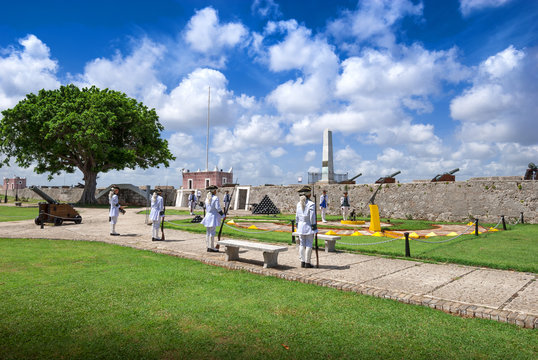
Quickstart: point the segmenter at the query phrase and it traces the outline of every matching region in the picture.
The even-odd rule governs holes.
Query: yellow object
[[[413,232],[409,234],[409,238],[419,238],[419,235],[415,232]]]
[[[445,235],[446,236],[455,236],[459,235],[459,234],[455,232],[451,232]]]
[[[357,231],[352,234],[350,235],[353,236],[362,236],[363,234]]]
[[[227,222],[227,224],[232,225],[237,224],[233,221],[235,220],[231,220]]]
[[[498,229],[494,228],[489,228],[488,232],[489,231],[493,232],[500,231]]]
[[[433,237],[437,236],[437,234],[433,232],[431,232],[426,235],[425,236],[426,238]]]
[[[259,229],[254,225],[250,225],[252,226],[248,227],[248,229]]]
[[[467,223],[467,226],[470,226],[476,224],[474,222],[471,222]]]
[[[336,233],[334,231],[330,230],[324,234],[327,235],[336,235]]]
[[[361,225],[365,224],[365,221],[355,220],[357,221],[345,220],[341,220],[341,224],[348,225]]]
[[[381,231],[380,221],[379,212],[378,206],[374,204],[374,205],[370,204],[369,206],[370,210],[370,223],[369,230],[373,232],[377,232]]]
[[[383,234],[379,232],[375,232],[372,236],[381,237],[385,236]]]

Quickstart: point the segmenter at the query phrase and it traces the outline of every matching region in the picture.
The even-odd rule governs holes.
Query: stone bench
[[[318,234],[318,239],[321,239],[325,241],[325,252],[336,252],[335,247],[335,245],[336,241],[341,239],[341,236],[331,235]],[[292,235],[293,237],[297,237],[300,235],[296,232],[293,232]]]
[[[256,242],[239,240],[233,240],[223,240],[216,242],[220,245],[225,245],[226,262],[227,261],[239,260],[239,248],[245,248],[243,249],[262,251],[264,259],[264,268],[274,267],[278,265],[277,260],[279,252],[285,251],[289,250],[287,246],[279,246]]]

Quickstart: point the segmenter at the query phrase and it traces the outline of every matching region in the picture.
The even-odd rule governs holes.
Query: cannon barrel
[[[40,189],[37,187],[32,185],[28,188],[30,189],[39,195],[50,204],[58,204],[58,202],[49,196]]]
[[[359,173],[359,174],[350,179],[349,181],[353,181],[354,180],[362,175],[362,173]]]
[[[458,168],[456,168],[452,170],[447,173],[451,175],[459,171],[460,169]]]
[[[398,171],[390,175],[385,177],[386,178],[390,178],[394,177],[402,172],[400,171]]]

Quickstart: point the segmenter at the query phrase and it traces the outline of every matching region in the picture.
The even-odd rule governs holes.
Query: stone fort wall
[[[384,184],[376,195],[375,202],[378,206],[382,218],[421,219],[435,221],[465,221],[476,218],[483,222],[497,223],[503,214],[509,223],[515,223],[523,211],[525,222],[538,224],[538,181],[508,180],[489,180],[485,179],[444,183],[421,182],[413,183],[391,184]],[[351,206],[357,215],[369,216],[368,202],[379,185],[375,184],[366,184],[347,185],[333,184],[314,187],[318,200],[322,189],[326,189],[329,196],[329,214],[340,214],[340,198],[347,188]],[[297,190],[304,185],[292,185],[288,186],[259,186],[251,188],[250,203],[258,203],[266,194],[282,212],[294,214],[298,198]]]
[[[515,223],[523,211],[525,222],[538,224],[538,181],[484,179],[443,183],[418,182],[414,183],[384,184],[377,194],[375,202],[379,207],[381,217],[409,219],[421,219],[435,221],[466,221],[477,217],[482,222],[496,223],[502,214],[509,223]],[[326,189],[329,196],[329,214],[340,214],[340,198],[346,188],[349,194],[351,209],[355,209],[356,215],[369,216],[368,202],[378,186],[377,184],[364,184],[348,185],[333,184],[314,187],[319,200],[322,189]],[[297,190],[304,185],[290,185],[286,186],[250,186],[249,204],[259,203],[266,194],[281,212],[294,214],[298,198]],[[76,203],[82,194],[82,188],[41,188],[51,197],[62,202]],[[120,202],[136,205],[137,195],[124,192],[120,195]],[[40,198],[31,189],[23,189],[18,192],[19,197]],[[167,206],[175,206],[175,190],[171,189],[167,196]],[[141,201],[140,206],[146,206],[145,199],[137,199]],[[8,190],[8,195],[15,196],[15,191]],[[218,195],[222,198],[224,192],[219,189]],[[102,201],[107,202],[108,198],[103,197]]]

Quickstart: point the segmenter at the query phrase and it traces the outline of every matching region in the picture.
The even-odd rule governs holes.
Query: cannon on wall
[[[538,180],[538,167],[532,162],[528,164],[528,168],[525,173],[524,178],[524,180]]]
[[[375,182],[376,184],[395,183],[395,181],[396,181],[394,177],[402,172],[400,171],[398,171],[394,173],[393,174],[382,177],[381,177]]]
[[[359,174],[355,176],[348,180],[345,180],[338,183],[340,184],[355,184],[355,181],[354,180],[359,177],[362,176],[362,173],[359,173]]]
[[[458,169],[460,168],[456,168],[444,174],[439,174],[434,177],[431,181],[432,182],[438,182],[451,181],[455,181],[455,175],[452,175],[460,170]]]
[[[71,204],[64,203],[60,203],[52,198],[35,186],[28,187],[48,202],[39,202],[39,216],[35,218],[35,225],[41,225],[45,223],[52,223],[56,226],[61,225],[65,221],[72,221],[76,224],[80,224],[82,222],[82,218],[78,212],[74,208]]]

